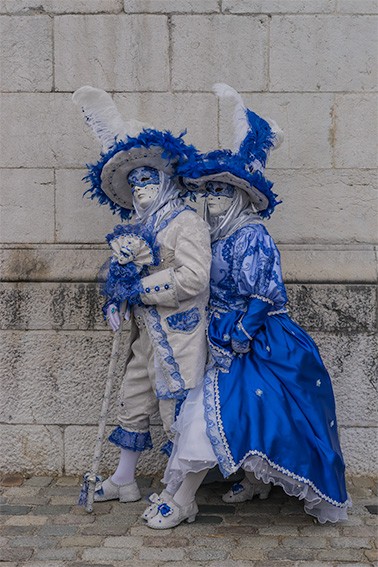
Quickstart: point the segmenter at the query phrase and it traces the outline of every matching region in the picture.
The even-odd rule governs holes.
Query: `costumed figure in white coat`
[[[239,502],[247,500],[258,494],[263,498],[268,496],[270,483],[281,486],[287,494],[304,500],[304,510],[322,522],[346,519],[349,502],[345,484],[344,463],[338,437],[334,397],[330,378],[312,338],[288,316],[286,307],[287,297],[282,277],[279,252],[262,222],[262,218],[269,217],[278,203],[270,182],[263,175],[269,150],[276,148],[282,139],[282,133],[274,122],[266,121],[245,107],[239,94],[226,85],[215,85],[215,92],[220,96],[228,96],[235,100],[236,137],[235,150],[220,150],[190,159],[179,171],[187,185],[194,190],[205,190],[208,219],[211,228],[212,256],[208,334],[210,360],[203,383],[189,393],[175,426],[177,432],[172,453],[163,480],[169,486],[181,485],[172,497],[151,510],[148,525],[156,530],[172,527],[183,521],[194,521],[198,510],[195,500],[195,493],[208,470],[218,464],[225,478],[242,468],[246,471],[246,478],[233,486],[223,499],[227,502]]]
[[[206,315],[209,293],[209,275],[211,259],[209,227],[190,207],[186,206],[180,195],[181,188],[171,179],[176,166],[186,160],[192,150],[181,139],[168,132],[161,132],[135,120],[125,121],[118,112],[110,95],[99,89],[83,87],[74,93],[73,99],[82,109],[86,119],[103,145],[101,157],[97,164],[88,166],[91,197],[108,206],[123,219],[131,222],[117,226],[106,238],[113,251],[107,279],[103,286],[107,301],[104,307],[106,318],[114,331],[120,324],[119,308],[123,301],[127,301],[127,313],[131,320],[131,330],[125,370],[118,401],[118,427],[111,433],[109,440],[120,448],[120,461],[115,473],[96,487],[95,501],[118,499],[123,502],[140,500],[140,493],[135,478],[136,465],[141,452],[152,447],[149,425],[150,416],[159,410],[168,441],[165,450],[169,453],[173,436],[171,427],[188,392],[202,380],[207,356],[206,332]]]

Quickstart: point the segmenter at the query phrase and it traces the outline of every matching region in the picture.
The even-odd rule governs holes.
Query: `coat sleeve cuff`
[[[171,267],[154,273],[141,279],[141,283],[143,290],[141,293],[141,299],[144,305],[159,305],[178,308],[179,304],[177,297],[176,282],[175,283],[174,271]]]

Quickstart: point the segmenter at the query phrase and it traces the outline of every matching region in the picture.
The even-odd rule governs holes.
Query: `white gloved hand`
[[[120,318],[118,310],[116,305],[112,304],[110,304],[107,309],[106,314],[106,320],[109,325],[114,332],[117,331],[120,325]]]

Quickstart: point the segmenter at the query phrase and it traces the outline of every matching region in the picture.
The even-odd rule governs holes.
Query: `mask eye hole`
[[[141,180],[142,182],[147,181],[150,179],[147,177],[142,177]]]

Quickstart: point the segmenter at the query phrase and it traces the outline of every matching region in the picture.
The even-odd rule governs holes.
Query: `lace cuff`
[[[135,432],[126,430],[119,426],[114,429],[109,437],[109,441],[117,446],[122,448],[127,449],[134,451],[143,451],[147,449],[152,449],[153,447],[151,436],[149,431],[145,432]]]

